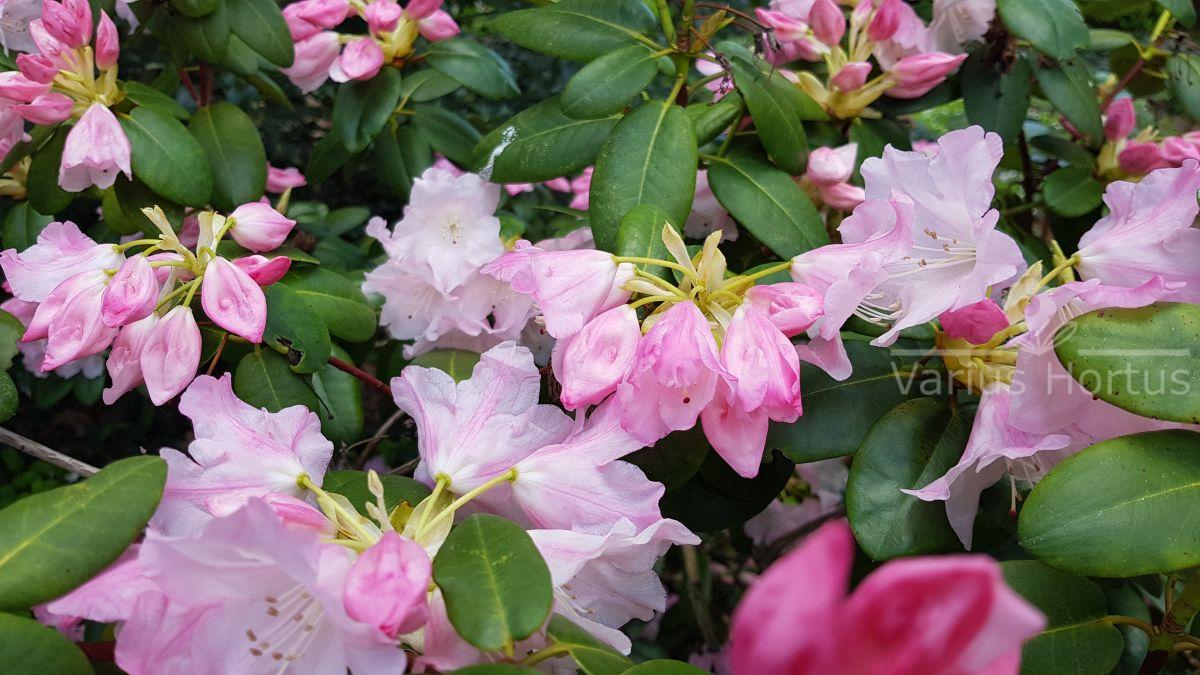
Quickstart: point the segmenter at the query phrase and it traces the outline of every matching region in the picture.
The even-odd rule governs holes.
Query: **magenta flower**
[[[1162,151],[1157,144],[1147,141],[1129,141],[1118,155],[1118,164],[1121,170],[1132,175],[1142,175],[1167,165],[1163,157]]]
[[[1009,321],[1004,312],[994,300],[987,298],[958,309],[945,312],[938,317],[946,336],[952,339],[963,339],[973,344],[985,344],[998,332],[1009,327]]]
[[[201,284],[201,300],[205,313],[219,326],[254,343],[260,343],[266,326],[267,312],[265,295],[257,283],[242,269],[225,259],[217,256],[207,264]]]
[[[820,41],[829,46],[835,46],[839,44],[846,30],[846,21],[842,11],[833,0],[815,0],[809,10],[808,19],[813,35]]]
[[[900,27],[901,21],[901,14],[903,3],[899,0],[882,0],[871,19],[867,29],[867,37],[874,42],[883,42],[891,39]]]
[[[280,256],[269,259],[260,255],[249,255],[232,260],[232,264],[247,274],[249,278],[261,287],[270,286],[284,277],[290,269],[291,259],[284,256]]]
[[[1111,102],[1106,111],[1104,128],[1105,138],[1113,143],[1127,138],[1136,125],[1136,112],[1131,98],[1121,98]]]
[[[587,323],[579,333],[556,344],[554,363],[555,375],[562,385],[561,401],[567,410],[585,409],[600,402],[613,392],[633,366],[641,331],[636,312],[627,305],[620,305],[599,315]]]
[[[49,223],[38,236],[37,243],[22,252],[10,249],[0,253],[0,266],[14,296],[26,302],[42,302],[60,283],[81,272],[117,269],[125,259],[108,244],[99,244],[81,232],[72,221]]]
[[[96,28],[95,45],[95,58],[97,67],[103,71],[110,69],[116,65],[119,57],[119,38],[116,26],[106,12],[101,11],[99,21]]]
[[[236,242],[251,251],[256,252],[270,251],[281,246],[295,226],[296,221],[289,219],[267,203],[259,202],[251,202],[240,206],[228,216],[235,221],[230,230],[230,234]]]
[[[104,190],[112,186],[119,171],[132,180],[129,141],[112,112],[101,103],[94,103],[85,112],[68,134],[63,152],[58,181],[63,190],[70,192],[79,192],[93,185]]]
[[[159,297],[160,286],[149,260],[144,255],[136,255],[126,259],[104,289],[101,309],[104,323],[111,327],[118,327],[147,317],[154,311]]]
[[[394,638],[401,634],[413,632],[427,621],[427,596],[432,573],[430,560],[424,548],[412,540],[403,538],[392,530],[383,534],[380,540],[359,556],[347,576],[343,601],[346,614],[352,620],[375,627],[389,637]]]
[[[202,341],[199,329],[191,309],[184,306],[175,306],[152,329],[142,349],[140,360],[141,371],[151,399],[155,405],[162,405],[184,390],[194,379],[200,361]]]
[[[1015,671],[1022,644],[1042,630],[1046,618],[1005,584],[999,566],[988,557],[967,555],[918,557],[888,562],[868,576],[852,593],[846,593],[855,549],[847,522],[837,521],[822,526],[805,543],[774,564],[748,591],[734,614],[731,636],[732,662],[734,674],[802,675],[837,672],[886,672],[895,675],[942,675]]]
[[[872,69],[871,64],[862,61],[845,63],[830,80],[830,84],[845,93],[853,92],[861,88],[865,83]]]

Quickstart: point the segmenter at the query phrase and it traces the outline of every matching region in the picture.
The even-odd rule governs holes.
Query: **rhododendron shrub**
[[[1194,619],[1200,602],[1200,340],[1200,52],[1195,4],[1180,0],[534,0],[0,0],[0,496],[0,662],[14,673],[234,674],[573,673],[592,675],[1034,675],[1194,672],[1200,650]]]

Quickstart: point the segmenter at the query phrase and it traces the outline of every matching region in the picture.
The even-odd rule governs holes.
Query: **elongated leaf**
[[[552,590],[549,570],[529,535],[516,523],[488,514],[474,514],[453,528],[434,561],[433,576],[445,599],[448,617],[461,637],[484,651],[512,650],[514,643],[529,636],[539,629],[548,617],[552,603]]]
[[[802,122],[806,120],[826,120],[827,116],[819,105],[788,80],[778,73],[770,72],[765,73],[757,68],[738,67],[735,62],[736,84],[754,121],[761,142],[774,163],[792,174],[802,174],[808,153],[807,137]]]
[[[771,453],[755,478],[747,479],[739,476],[714,452],[709,452],[694,476],[664,496],[660,502],[663,515],[680,521],[696,532],[714,532],[738,525],[760,513],[775,499],[794,473],[795,464],[778,452]]]
[[[1200,122],[1200,58],[1193,54],[1179,53],[1170,57],[1167,62],[1167,69],[1171,91],[1174,99],[1188,116],[1195,120]]]
[[[1045,629],[1022,647],[1022,673],[1028,675],[1052,675],[1069,672],[1080,675],[1107,675],[1120,658],[1124,641],[1119,629],[1101,620],[1109,613],[1104,593],[1088,579],[1056,570],[1032,560],[1018,560],[1001,563],[1005,580],[1013,589],[1045,614],[1047,621]]]
[[[735,91],[730,91],[720,101],[713,103],[701,103],[690,105],[686,110],[692,122],[694,131],[699,145],[703,145],[713,140],[723,131],[739,119],[744,105],[741,96]]]
[[[189,112],[173,98],[147,85],[133,81],[123,83],[124,92],[129,99],[140,106],[152,108],[161,113],[186,121],[190,116]]]
[[[6,215],[3,228],[3,247],[22,251],[36,243],[38,235],[49,223],[53,221],[53,217],[39,213],[27,202],[22,202],[14,205]]]
[[[481,134],[468,122],[460,116],[438,107],[426,104],[419,104],[412,107],[412,122],[418,132],[432,147],[459,166],[471,166],[474,149],[481,139]]]
[[[662,237],[664,226],[672,225],[666,213],[656,206],[647,204],[634,207],[621,221],[617,235],[615,254],[623,256],[649,258],[661,260],[670,260],[671,258]],[[642,264],[636,266],[648,273],[668,278],[670,273],[666,268]]]
[[[1017,59],[1007,72],[998,72],[994,66],[986,67],[981,54],[972,54],[963,64],[960,80],[965,111],[970,121],[998,134],[1007,142],[1012,142],[1017,138],[1030,104],[1029,92],[1032,69],[1028,61],[1022,58]]]
[[[232,30],[231,17],[226,0],[219,0],[212,11],[198,18],[189,18],[182,16],[171,17],[171,30],[181,45],[197,57],[210,63],[219,64],[225,58]],[[242,0],[231,0],[235,4]]]
[[[450,375],[456,382],[460,382],[471,377],[473,369],[480,359],[479,353],[464,350],[448,349],[436,349],[419,356],[412,360],[411,365],[429,368],[436,368]]]
[[[1027,552],[1050,566],[1080,575],[1107,577],[1129,577],[1144,574],[1172,572],[1200,564],[1200,531],[1178,525],[1200,515],[1200,434],[1180,429],[1124,436],[1099,443],[1063,461],[1038,483],[1027,499],[1019,520],[1020,544]]]
[[[1054,212],[1067,217],[1075,217],[1085,215],[1100,206],[1105,186],[1093,177],[1089,168],[1085,166],[1073,166],[1057,170],[1048,176],[1043,184],[1043,195],[1047,204]]]
[[[650,204],[661,208],[674,224],[683,223],[689,215],[695,191],[697,148],[690,121],[682,108],[659,101],[649,101],[631,112],[616,127],[605,143],[597,160],[591,188],[590,220],[597,247],[604,250],[614,250],[620,220],[634,207],[640,204]]]
[[[460,82],[469,89],[493,100],[512,98],[521,92],[514,75],[506,61],[493,51],[469,38],[457,37],[433,43],[426,55],[426,60],[432,68]]]
[[[323,404],[318,412],[321,422],[322,434],[336,445],[349,444],[360,439],[364,425],[363,394],[363,383],[352,375],[327,364],[325,367],[312,375],[311,384],[314,392]],[[334,343],[331,355],[352,364],[353,360],[347,352]]]
[[[322,488],[330,492],[342,495],[363,515],[368,515],[365,508],[366,502],[374,503],[375,499],[369,491],[367,473],[363,471],[342,470],[328,472],[323,479]],[[414,507],[430,494],[429,488],[414,479],[396,475],[379,475],[384,489],[384,502],[389,511],[404,501]]]
[[[267,301],[268,317],[263,342],[278,345],[288,351],[288,359],[297,373],[313,373],[323,368],[331,353],[329,332],[323,322],[313,320],[314,311],[305,297],[285,284],[274,284],[263,290]]]
[[[409,198],[413,182],[415,177],[409,173],[408,166],[405,160],[404,152],[397,139],[398,128],[388,124],[380,133],[374,142],[372,159],[382,181],[395,195],[405,200]]]
[[[0,371],[6,371],[12,366],[13,360],[19,352],[18,345],[25,331],[25,326],[21,321],[7,311],[0,310]]]
[[[559,97],[553,97],[521,112],[482,139],[475,150],[475,165],[497,182],[541,182],[555,178],[574,174],[593,163],[603,144],[620,119],[615,116],[599,119],[575,119],[562,114]]]
[[[171,0],[171,5],[183,15],[194,18],[204,16],[214,11],[222,0]]]
[[[159,196],[138,180],[130,181],[121,176],[115,181],[104,215],[106,223],[112,231],[122,234],[130,234],[155,231],[155,227],[140,209],[157,206],[162,208],[169,222],[177,229],[183,225],[183,208]],[[112,213],[108,206],[116,206],[116,213]]]
[[[1061,329],[1055,340],[1055,350],[1061,362],[1074,377],[1097,397],[1121,408],[1145,417],[1194,424],[1200,423],[1200,319],[1200,306],[1184,303],[1160,303],[1146,307],[1131,309],[1106,309],[1089,313],[1075,319]]]
[[[314,411],[320,411],[319,400],[311,388],[289,366],[288,362],[279,354],[264,348],[249,353],[239,362],[234,374],[233,388],[238,397],[251,405],[275,412],[294,405],[302,405]]]
[[[462,84],[458,81],[431,68],[404,75],[401,87],[401,101],[426,102],[440,98],[460,88]]]
[[[371,80],[346,82],[339,87],[334,105],[332,121],[334,130],[339,136],[345,149],[355,153],[366,147],[383,128],[394,111],[400,96],[400,74],[395,68],[384,68]]]
[[[17,411],[19,404],[19,393],[16,386],[11,377],[7,372],[0,372],[0,422],[8,421]]]
[[[341,142],[341,136],[336,133],[330,133],[320,139],[312,149],[305,173],[309,181],[318,184],[328,179],[350,160],[354,153],[346,149]]]
[[[1088,30],[1078,6],[1074,0],[998,0],[997,9],[1006,26],[1015,34],[1028,40],[1039,51],[1057,59],[1068,59],[1078,50],[1088,45]]]
[[[1196,8],[1191,0],[1157,0],[1159,5],[1168,11],[1183,24],[1189,28],[1194,28],[1197,16]]]
[[[75,588],[114,562],[143,529],[158,505],[166,478],[166,464],[159,457],[143,456],[115,461],[96,475],[78,483],[30,496],[0,511],[0,609],[13,610],[26,608],[58,597]]]
[[[149,108],[138,107],[119,121],[130,142],[132,151],[132,168],[135,175],[156,193],[174,202],[188,206],[203,206],[207,204],[213,191],[213,176],[203,148],[194,136],[175,118]]]
[[[64,191],[58,184],[62,154],[70,128],[63,126],[33,155],[27,176],[26,185],[28,202],[37,212],[54,214],[66,208],[74,200],[75,194]]]
[[[1087,68],[1076,62],[1039,66],[1036,71],[1037,80],[1044,94],[1054,105],[1077,129],[1095,144],[1103,140],[1103,129],[1098,100]]]
[[[0,662],[14,673],[66,675],[90,675],[93,670],[86,656],[71,641],[54,629],[40,624],[34,620],[9,614],[0,613]]]
[[[568,83],[562,95],[562,112],[569,117],[580,119],[593,119],[605,117],[624,109],[630,100],[648,86],[657,74],[656,56],[646,46],[638,44],[627,47],[602,56],[581,69]]]
[[[784,260],[829,243],[829,239],[821,218],[807,197],[788,174],[748,153],[733,153],[724,160],[710,164],[708,179],[714,194],[722,205],[761,242]]]
[[[235,0],[229,3],[229,11],[232,32],[256,53],[274,65],[283,68],[292,65],[294,58],[293,42],[288,28],[278,4],[272,0]]]
[[[900,491],[923,487],[942,475],[958,461],[966,444],[971,426],[943,401],[924,398],[901,403],[883,416],[870,430],[856,453],[850,471],[846,493],[847,513],[858,544],[873,560],[885,560],[901,556],[958,550],[958,540],[948,524],[943,502],[925,502]]]
[[[243,77],[248,77],[257,73],[260,65],[260,56],[236,35],[230,35],[225,55],[220,63],[221,66]]]
[[[637,42],[639,36],[656,27],[656,20],[649,7],[640,0],[563,0],[544,7],[516,11],[501,16],[492,22],[492,28],[519,45],[552,56],[581,61],[589,61]]]
[[[212,204],[220,210],[228,212],[243,204],[258,200],[264,193],[267,171],[266,153],[254,122],[238,106],[225,102],[217,102],[196,112],[189,125],[189,129],[203,148],[213,175]]]
[[[566,648],[567,652],[586,675],[619,675],[633,666],[633,662],[593,636],[578,625],[560,615],[553,615],[545,632],[553,639],[555,644]]]
[[[338,273],[320,268],[313,268],[298,272],[291,272],[280,282],[290,288],[308,304],[316,318],[323,323],[331,334],[351,342],[364,342],[374,336],[376,328],[375,312],[369,305],[358,284]]]

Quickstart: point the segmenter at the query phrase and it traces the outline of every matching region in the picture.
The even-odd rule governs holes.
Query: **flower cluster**
[[[93,12],[87,0],[44,0],[40,17],[29,22],[28,29],[33,49],[16,57],[18,70],[0,73],[0,156],[6,155],[25,135],[22,121],[45,126],[56,125],[71,119],[77,120],[66,138],[58,180],[60,187],[69,192],[79,192],[93,185],[102,188],[111,188],[119,172],[131,179],[130,143],[110,108],[125,97],[116,76],[120,42],[115,24],[102,10],[93,35]]]
[[[284,73],[304,92],[314,91],[328,79],[341,82],[372,79],[385,65],[405,59],[411,52],[418,35],[432,42],[447,39],[459,34],[459,28],[452,17],[440,8],[444,0],[410,0],[405,7],[396,0],[301,0],[285,6],[283,13],[295,45],[295,61]],[[333,30],[353,15],[366,23],[368,35],[341,34]]]
[[[857,143],[851,143],[835,148],[820,147],[812,151],[809,156],[802,185],[807,188],[809,195],[818,203],[840,211],[851,211],[865,199],[865,190],[849,182],[855,167],[857,151]]]
[[[13,249],[0,252],[0,263],[14,298],[7,306],[20,310],[26,329],[22,341],[37,344],[42,372],[53,371],[100,354],[111,347],[106,366],[113,383],[103,394],[106,404],[144,383],[154,404],[161,405],[178,395],[194,379],[201,355],[201,334],[191,304],[198,292],[205,316],[218,326],[249,342],[261,342],[266,322],[266,302],[261,288],[277,281],[289,270],[289,258],[252,255],[229,259],[216,252],[226,234],[251,252],[269,251],[278,247],[296,224],[263,202],[245,204],[226,217],[211,211],[198,214],[198,240],[193,249],[182,243],[161,208],[145,209],[142,213],[160,230],[157,238],[138,239],[119,245],[97,243],[70,222],[52,223],[40,233],[37,243],[21,253]]]
[[[1143,128],[1130,138],[1138,124],[1132,98],[1121,98],[1112,102],[1107,109],[1104,121],[1104,130],[1106,141],[1097,159],[1097,169],[1101,176],[1111,179],[1123,179],[1138,178],[1159,168],[1180,167],[1187,159],[1200,160],[1200,132],[1192,131],[1179,136],[1159,137],[1152,127]]]

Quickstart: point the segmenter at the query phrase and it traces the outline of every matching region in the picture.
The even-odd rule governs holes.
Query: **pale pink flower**
[[[273,194],[281,194],[290,188],[296,188],[306,186],[307,182],[305,177],[298,168],[294,167],[279,168],[269,165],[267,174],[266,191]]]
[[[944,81],[949,74],[958,68],[966,58],[965,54],[952,55],[939,52],[930,52],[903,57],[889,69],[888,73],[895,83],[886,93],[892,98],[919,98]]]
[[[1105,138],[1113,143],[1127,138],[1136,125],[1136,114],[1132,98],[1121,98],[1111,102],[1106,111],[1104,128]]]
[[[369,37],[364,37],[352,41],[343,48],[340,55],[330,66],[329,75],[335,82],[345,82],[353,80],[369,80],[376,76],[384,65],[385,57],[382,49],[374,39]]]
[[[8,0],[0,5],[0,46],[6,53],[14,51],[23,52],[29,52],[36,51],[37,47],[30,35],[29,27],[32,22],[40,19],[42,8],[41,0]]]
[[[267,312],[265,297],[260,287],[247,273],[224,258],[217,257],[208,263],[201,284],[201,299],[205,314],[219,326],[254,343],[260,343],[265,329]]]
[[[857,152],[857,143],[849,143],[836,148],[824,147],[816,148],[810,153],[805,175],[814,184],[821,187],[831,186],[837,183],[848,181],[853,174]]]
[[[281,246],[295,226],[296,221],[289,219],[270,205],[262,202],[250,202],[237,207],[228,217],[236,222],[231,228],[229,233],[237,243],[254,252],[270,251]]]
[[[891,39],[900,26],[901,20],[902,2],[898,0],[883,0],[873,15],[867,28],[867,35],[870,40],[876,42],[883,42]],[[870,0],[866,4],[870,7]]]
[[[773,65],[780,65],[799,59],[810,61],[819,61],[829,48],[813,36],[805,17],[797,17],[787,12],[758,8],[754,11],[759,22],[771,28],[775,33],[780,45],[779,50],[773,49],[768,51],[767,58]]]
[[[387,636],[394,638],[400,634],[414,632],[427,621],[427,596],[432,573],[430,560],[424,548],[412,540],[406,539],[391,530],[383,534],[380,540],[365,551],[358,557],[347,577],[343,600],[346,614],[352,620],[376,627]]]
[[[949,53],[961,53],[965,45],[982,39],[987,32],[996,10],[996,0],[933,0],[933,17],[928,29],[929,49]]]
[[[804,332],[824,315],[822,295],[815,289],[806,285],[792,282],[784,282],[767,285],[753,286],[746,294],[746,302],[766,314],[774,325],[788,338],[794,337]]]
[[[404,12],[413,19],[423,19],[440,10],[444,3],[444,0],[410,0]]]
[[[973,344],[985,344],[998,332],[1009,327],[1009,321],[1004,312],[994,300],[986,298],[975,303],[942,313],[938,318],[947,337],[954,339],[963,339]]]
[[[199,329],[190,307],[178,306],[169,311],[153,328],[141,351],[140,366],[151,400],[156,405],[162,405],[184,390],[194,378],[200,361],[202,341]]]
[[[131,147],[129,141],[113,113],[105,106],[99,103],[93,103],[69,132],[64,147],[58,181],[63,190],[70,192],[79,192],[93,185],[102,189],[112,187],[118,172],[132,179],[130,160]]]
[[[699,544],[700,539],[675,520],[663,519],[641,528],[623,519],[604,529],[539,529],[528,532],[550,568],[555,594],[555,611],[621,652],[628,654],[631,648],[630,639],[618,629],[633,618],[647,621],[666,609],[667,594],[653,568],[658,559],[674,544],[687,545]]]
[[[39,96],[28,103],[12,106],[12,110],[22,118],[34,124],[46,126],[58,124],[70,118],[74,103],[69,97],[57,92],[50,92]]]
[[[270,286],[284,277],[290,269],[291,259],[284,256],[280,256],[269,259],[260,255],[249,255],[232,260],[232,264],[242,270],[257,284],[261,287]]]
[[[99,21],[96,28],[95,47],[95,59],[97,67],[102,71],[108,70],[116,65],[119,57],[119,39],[116,26],[106,12],[101,11]]]
[[[364,11],[364,17],[368,25],[369,30],[374,33],[383,33],[395,30],[404,13],[404,9],[394,0],[374,0],[367,5]]]
[[[20,73],[30,80],[48,85],[58,73],[59,69],[52,60],[39,54],[24,53],[17,56],[16,60]],[[0,77],[4,77],[6,74],[0,74]]]
[[[443,10],[438,10],[418,21],[418,29],[422,37],[432,42],[448,39],[457,35],[462,31],[451,15]]]
[[[161,503],[151,522],[154,528],[169,535],[190,535],[199,531],[212,517],[212,501],[218,499],[248,499],[274,493],[300,498],[307,492],[296,484],[302,474],[320,486],[334,447],[321,433],[318,415],[298,404],[272,413],[241,401],[233,392],[231,375],[227,373],[219,379],[204,375],[195,378],[181,398],[179,410],[192,421],[195,437],[189,446],[187,455],[167,447],[159,452],[168,464],[168,478]]]
[[[50,83],[40,78],[29,78],[23,72],[15,71],[0,72],[0,100],[8,104],[20,102],[28,102],[50,91],[51,87]]]
[[[606,311],[589,321],[578,334],[558,343],[554,360],[556,377],[562,385],[561,401],[566,409],[575,410],[597,404],[614,391],[633,366],[641,331],[635,310],[624,304]]]
[[[844,459],[840,457],[821,461],[796,465],[796,475],[808,485],[808,494],[799,503],[780,499],[773,500],[764,511],[747,521],[743,526],[744,531],[758,546],[769,546],[785,536],[838,510],[843,504],[849,469]]]
[[[40,307],[34,318],[34,324],[47,320],[46,335],[37,337],[46,337],[45,359],[41,367],[42,372],[51,371],[67,363],[101,352],[108,347],[116,336],[117,330],[106,325],[101,316],[101,302],[107,279],[103,272],[81,272],[64,283],[59,288],[69,287],[73,290],[62,299],[61,305],[55,307],[52,314],[44,319],[42,308],[50,304],[49,300]]]
[[[846,21],[841,9],[833,0],[815,0],[810,8],[808,17],[812,32],[815,37],[826,45],[835,46],[839,44],[846,30]]]
[[[159,297],[160,287],[153,268],[145,255],[135,255],[124,262],[104,289],[102,301],[102,317],[105,324],[112,327],[118,327],[145,318],[154,311]]]
[[[0,266],[14,296],[26,302],[42,302],[60,283],[81,272],[115,269],[121,266],[124,257],[109,244],[99,244],[81,232],[72,221],[50,223],[38,234],[37,243],[22,252],[10,249],[0,253]]]
[[[1182,137],[1169,137],[1162,140],[1161,149],[1164,161],[1171,166],[1180,166],[1189,160],[1200,160],[1200,146]]]
[[[590,205],[590,189],[594,168],[590,166],[583,170],[581,175],[571,180],[570,185],[571,191],[574,195],[569,205],[571,208],[585,211],[589,209]]]
[[[288,26],[293,40],[299,42],[311,37],[325,30],[334,28],[345,20],[350,10],[350,3],[346,0],[302,0],[288,5],[283,9],[283,15]]]
[[[950,675],[964,673],[1016,671],[1022,644],[1042,630],[1046,618],[1005,584],[998,564],[988,557],[967,555],[912,558],[888,562],[868,576],[851,594],[847,591],[854,554],[853,537],[846,521],[836,521],[819,528],[805,543],[774,564],[746,593],[734,614],[731,636],[731,660],[735,674],[802,675],[837,672],[887,672],[896,675]],[[918,624],[904,618],[915,614],[925,618]],[[818,626],[823,630],[801,628]]]
[[[901,0],[883,0],[875,17],[868,26],[868,35],[875,44],[873,55],[883,70],[888,70],[902,58],[929,52],[929,42],[928,29],[910,4]],[[871,0],[862,0],[859,6],[869,10],[872,5]],[[886,34],[890,28],[891,32],[887,37],[871,37],[872,33],[880,35]]]
[[[113,342],[111,351],[106,362],[106,368],[112,380],[112,385],[103,391],[102,397],[105,404],[111,405],[122,396],[143,383],[140,361],[142,351],[152,331],[159,321],[157,314],[151,314],[141,319],[122,326]]]
[[[280,70],[305,94],[318,89],[329,77],[331,68],[341,52],[341,46],[338,34],[331,31],[322,31],[295,43],[295,53],[293,65]]]

